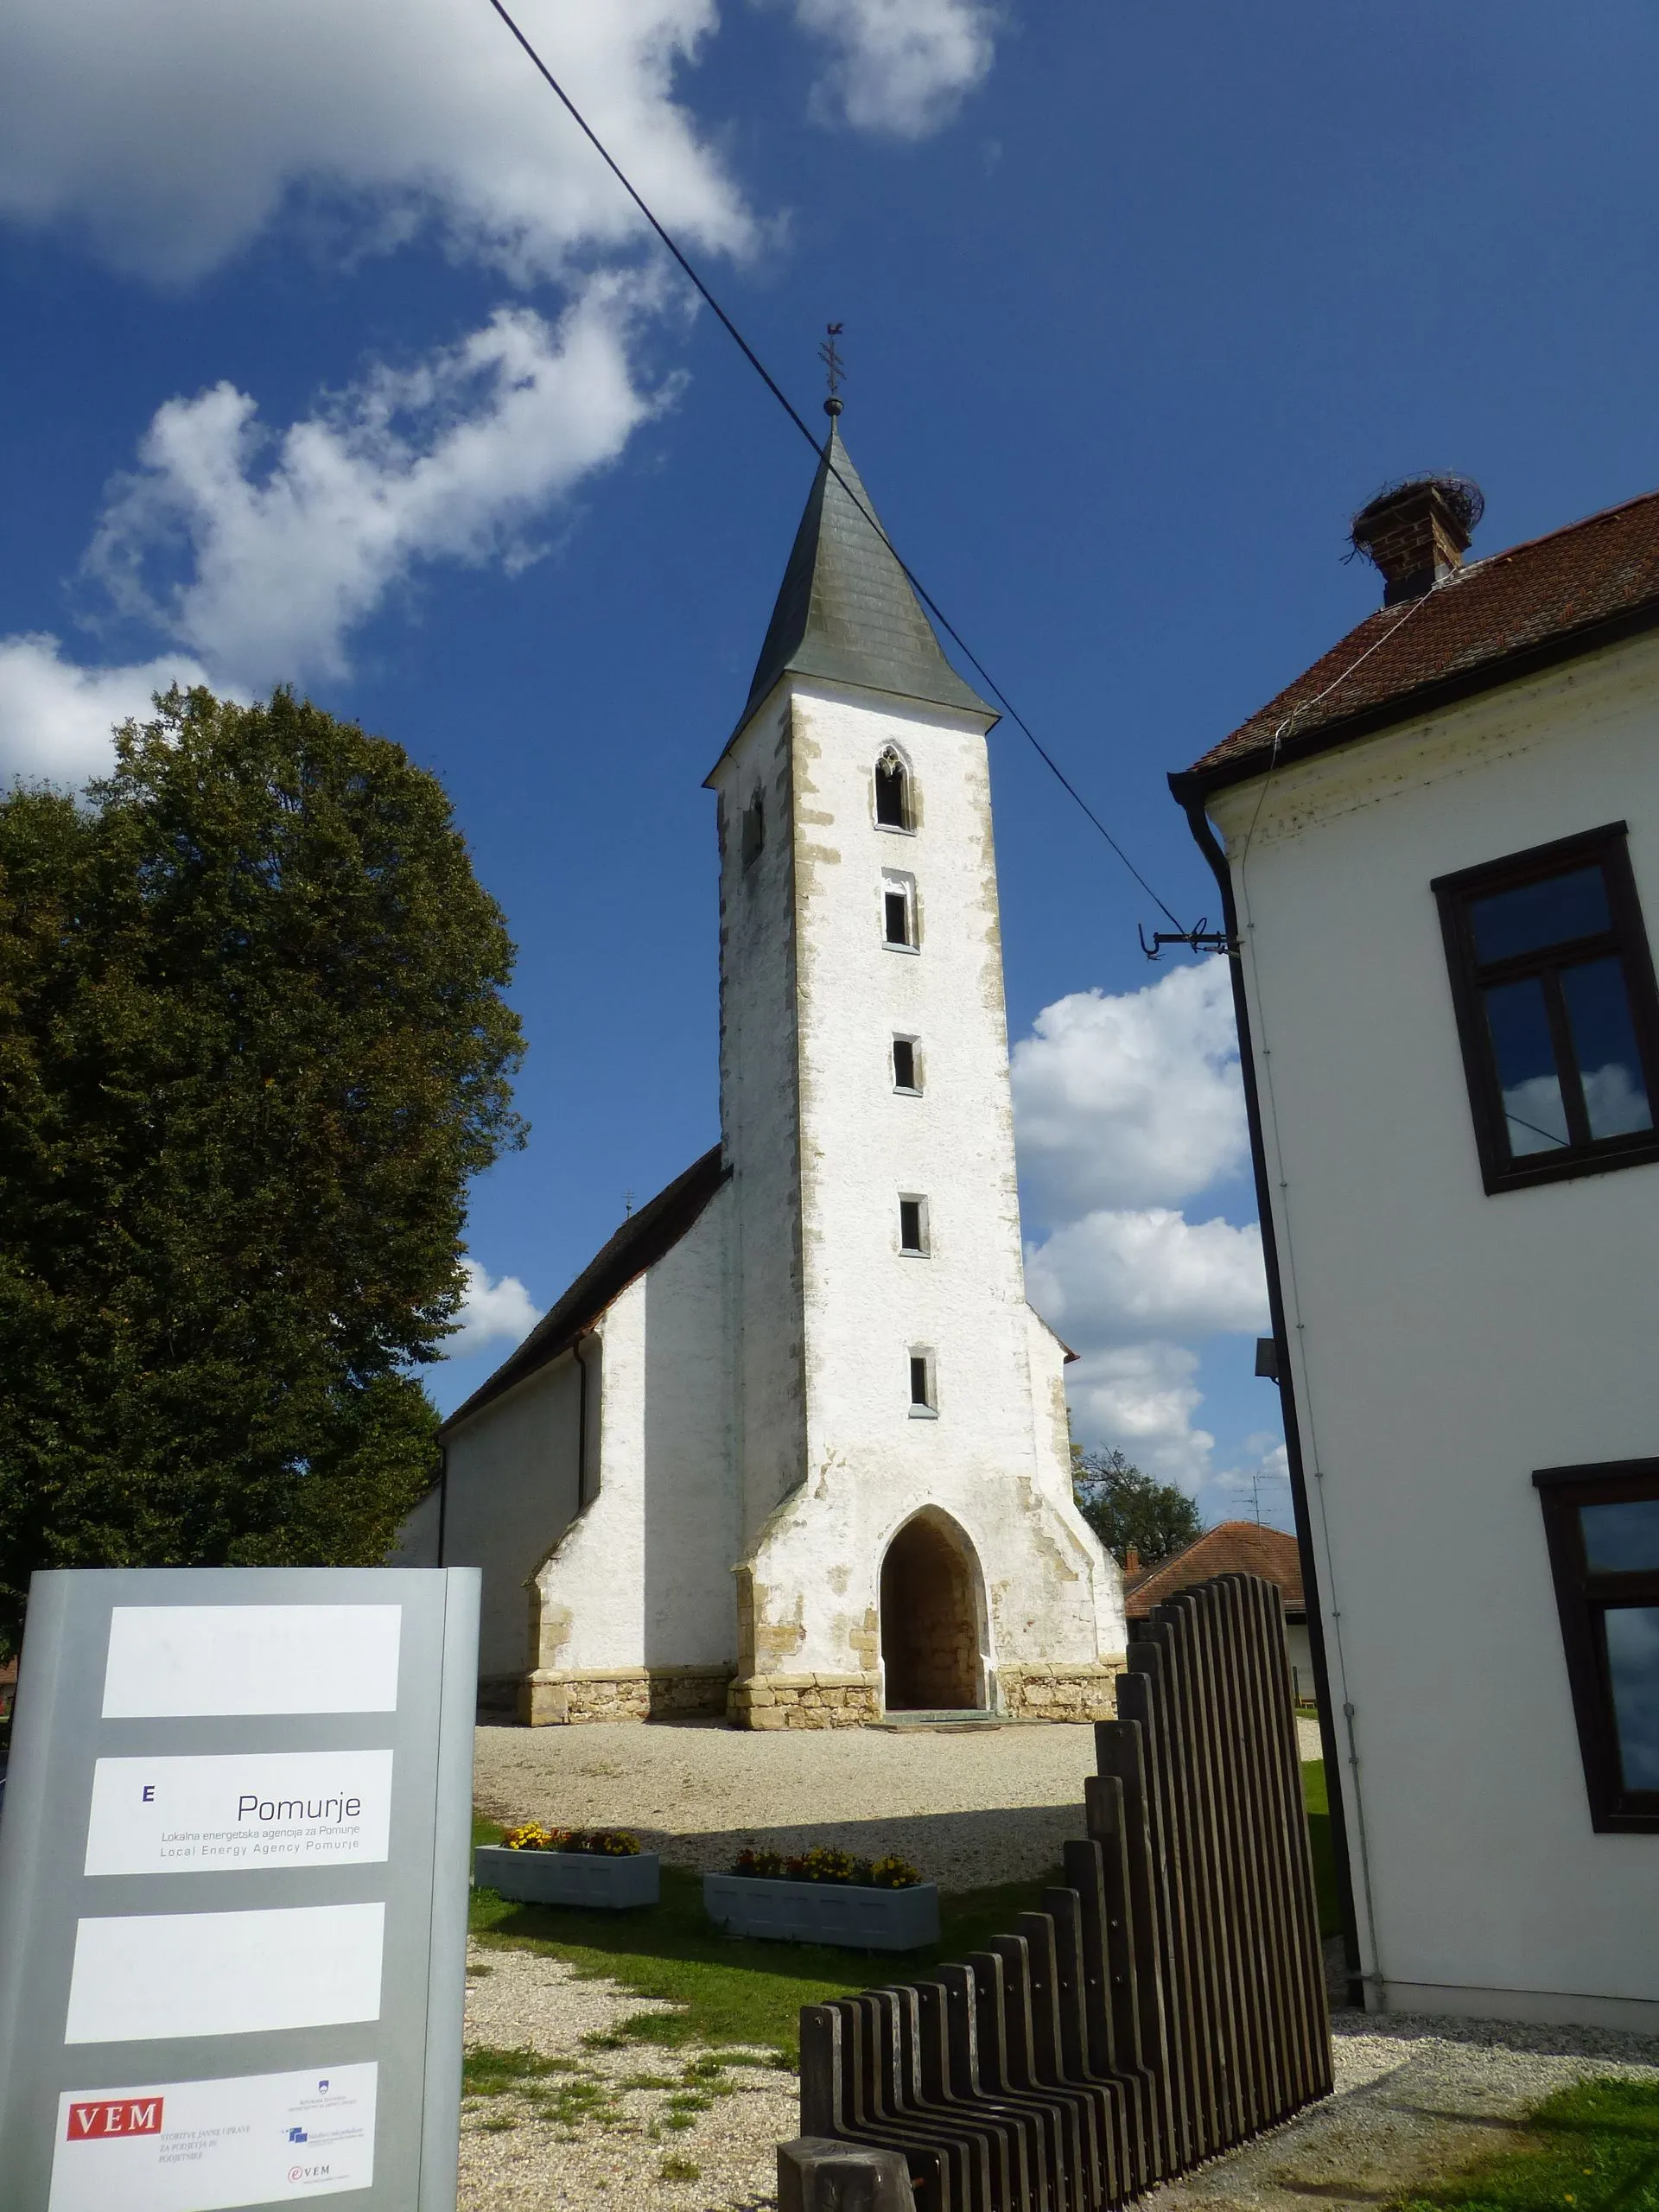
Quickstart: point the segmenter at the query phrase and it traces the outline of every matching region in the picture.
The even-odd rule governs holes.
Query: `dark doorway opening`
[[[931,1518],[919,1517],[906,1523],[892,1541],[883,1562],[880,1580],[880,1634],[887,1711],[977,1710],[981,1703],[981,1669],[974,1571],[963,1545]]]

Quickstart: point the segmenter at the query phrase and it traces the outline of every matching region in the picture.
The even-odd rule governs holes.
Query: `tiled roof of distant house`
[[[1232,1521],[1211,1529],[1182,1550],[1154,1568],[1126,1574],[1124,1582],[1126,1612],[1130,1620],[1147,1618],[1153,1607],[1187,1586],[1222,1573],[1249,1573],[1270,1580],[1279,1587],[1288,1618],[1306,1619],[1306,1605],[1298,1548],[1294,1535],[1250,1522]]]
[[[1297,679],[1170,784],[1182,802],[1261,772],[1273,757],[1276,733],[1280,761],[1308,756],[1659,626],[1659,493],[1649,493],[1453,571],[1421,596],[1377,609]]]
[[[628,1285],[668,1252],[688,1232],[728,1175],[718,1143],[690,1168],[626,1219],[577,1279],[505,1361],[443,1423],[439,1434],[446,1434],[536,1370],[569,1350]]]

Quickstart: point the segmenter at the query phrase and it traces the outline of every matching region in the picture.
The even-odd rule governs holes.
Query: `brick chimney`
[[[1127,1547],[1123,1566],[1123,1572],[1128,1574],[1134,1574],[1141,1572],[1141,1561],[1138,1548],[1132,1543]]]
[[[1458,570],[1484,511],[1484,498],[1478,486],[1461,477],[1438,475],[1410,479],[1389,486],[1371,499],[1354,518],[1351,531],[1353,547],[1370,560],[1385,578],[1384,604],[1390,605],[1421,597]]]

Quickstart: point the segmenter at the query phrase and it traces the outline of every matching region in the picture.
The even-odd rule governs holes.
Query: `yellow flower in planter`
[[[502,1840],[505,1847],[515,1850],[550,1851],[561,1848],[564,1840],[564,1832],[550,1829],[539,1822],[528,1821],[505,1831]]]

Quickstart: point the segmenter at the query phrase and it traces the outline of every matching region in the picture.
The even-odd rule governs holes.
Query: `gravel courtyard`
[[[474,1791],[480,1810],[499,1820],[534,1818],[561,1826],[623,1825],[672,1864],[721,1871],[747,1843],[798,1852],[815,1843],[835,1844],[870,1858],[897,1851],[945,1888],[963,1889],[1036,1877],[1055,1864],[1065,1838],[1081,1834],[1084,1777],[1095,1771],[1094,1735],[1089,1725],[1018,1726],[965,1732],[853,1730],[749,1732],[712,1723],[675,1726],[607,1724],[540,1728],[483,1727],[477,1732]],[[1302,1757],[1318,1757],[1317,1729],[1302,1722]]]
[[[870,1855],[897,1849],[949,1889],[1033,1878],[1053,1864],[1065,1837],[1080,1833],[1084,1777],[1094,1770],[1093,1732],[1085,1726],[1019,1726],[963,1732],[860,1731],[751,1734],[710,1723],[677,1726],[626,1725],[478,1731],[474,1793],[480,1810],[498,1818],[630,1827],[674,1864],[717,1869],[747,1842],[793,1849],[830,1841]],[[634,2205],[669,2212],[765,2212],[772,2206],[775,2143],[797,2131],[797,2082],[767,2066],[684,2048],[613,2047],[608,2031],[628,2014],[659,2008],[607,1980],[580,1980],[561,1962],[494,1942],[475,1949],[467,2032],[469,2046],[541,2053],[557,2070],[468,2101],[463,2123],[461,2212],[585,2212]],[[1659,2041],[1597,2031],[1338,2013],[1332,2020],[1338,2094],[1271,2135],[1145,2199],[1147,2212],[1305,2212],[1308,2204],[1363,2212],[1503,2143],[1524,2110],[1573,2080],[1609,2070],[1659,2082]],[[1319,1755],[1314,1724],[1300,1723],[1303,1758]]]
[[[562,2069],[517,2091],[468,2098],[462,2119],[460,2212],[767,2212],[774,2207],[775,2143],[798,2132],[798,2086],[794,2076],[685,2049],[606,2048],[607,2031],[628,2014],[661,2008],[604,1980],[582,1981],[556,1961],[497,1944],[474,1948],[466,2028],[468,2047],[532,2050],[556,2061]],[[1611,2032],[1338,2013],[1332,2023],[1337,2094],[1279,2130],[1143,2200],[1147,2212],[1305,2212],[1311,2201],[1339,2212],[1366,2212],[1424,2180],[1501,2146],[1520,2113],[1554,2089],[1592,2074],[1615,2072],[1659,2082],[1659,2042]]]

